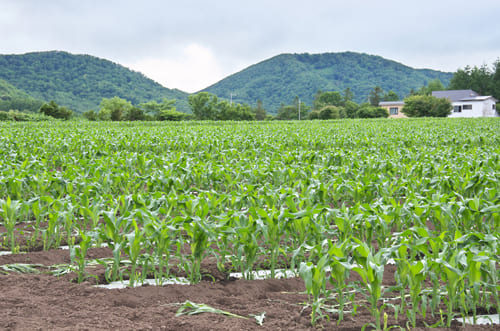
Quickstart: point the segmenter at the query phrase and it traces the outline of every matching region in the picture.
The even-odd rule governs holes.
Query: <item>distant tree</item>
[[[415,95],[409,97],[404,100],[405,104],[402,110],[405,115],[409,117],[445,117],[451,114],[452,107],[451,103],[448,99],[442,98],[438,98],[433,96],[421,95]]]
[[[348,102],[353,100],[354,96],[354,94],[350,88],[348,86],[344,91],[344,97],[343,106]]]
[[[410,96],[415,95],[432,95],[433,90],[434,91],[440,91],[445,90],[445,88],[441,81],[437,78],[428,82],[427,86],[423,86],[418,90],[413,90],[413,88],[410,92]]]
[[[493,67],[493,72],[491,78],[491,95],[493,95],[496,99],[500,100],[500,59],[496,59],[498,60],[494,62]]]
[[[103,98],[100,104],[100,109],[98,115],[100,119],[105,120],[120,121],[126,118],[127,114],[133,107],[130,101],[120,98],[115,96],[115,97],[109,99]]]
[[[344,103],[344,99],[340,93],[335,91],[325,92],[317,91],[319,92],[315,95],[315,99],[313,102],[313,109],[318,110],[320,110],[326,106],[342,106]]]
[[[490,89],[492,74],[486,65],[480,67],[474,66],[472,69],[470,66],[466,66],[464,69],[460,69],[455,72],[451,80],[448,88],[452,90],[465,89],[471,89],[478,93],[482,95],[492,94]]]
[[[193,114],[195,115],[196,119],[203,120],[216,120],[217,118],[216,110],[217,110],[216,106],[218,102],[218,99],[216,95],[206,92],[201,92],[195,95],[190,95],[188,98],[188,103],[190,107]]]
[[[176,101],[175,99],[169,100],[165,97],[160,104],[155,101],[150,101],[146,103],[139,104],[139,107],[148,115],[152,115],[155,119],[160,120],[161,115],[160,114],[164,111],[176,111],[176,106],[175,108]]]
[[[384,118],[388,117],[388,113],[386,109],[385,108],[377,107],[374,106],[369,103],[365,103],[360,106],[356,112],[356,118]]]
[[[359,105],[356,103],[352,101],[347,101],[344,106],[344,117],[349,118],[354,118],[356,117],[356,113],[359,108]]]
[[[98,114],[97,112],[93,110],[91,110],[84,112],[83,115],[87,120],[92,121],[97,121],[98,119]]]
[[[439,79],[440,78],[436,78],[436,79],[429,81],[427,85],[427,94],[430,95],[431,95],[433,91],[440,91],[445,90],[445,87]]]
[[[266,112],[267,111],[263,108],[263,104],[261,100],[258,100],[257,103],[257,107],[255,110],[255,119],[259,121],[265,120],[267,115]]]
[[[310,107],[306,106],[304,102],[299,101],[299,97],[295,97],[293,105],[286,105],[286,106],[282,104],[278,110],[278,114],[276,115],[276,119],[281,120],[299,120],[299,116],[301,120],[309,118],[307,117]],[[301,103],[299,107],[299,102]]]
[[[398,101],[400,100],[399,96],[393,91],[391,90],[385,94],[384,95],[382,98],[382,101]],[[378,104],[377,105],[378,107]]]
[[[168,109],[164,109],[166,110],[160,110],[156,115],[155,119],[159,120],[160,121],[180,121],[188,118],[187,114],[174,110]]]
[[[378,107],[379,104],[383,97],[383,89],[379,86],[377,86],[373,88],[373,89],[370,93],[369,97],[369,101],[372,106]]]
[[[68,109],[65,107],[58,106],[56,102],[52,100],[48,104],[46,103],[41,106],[39,112],[47,116],[53,117],[54,118],[68,120],[72,115],[72,111]]]
[[[232,112],[233,115],[229,118],[227,119],[229,120],[248,121],[252,121],[256,119],[256,115],[252,108],[249,105],[245,104],[238,104],[233,103],[231,106]]]
[[[125,114],[124,119],[128,121],[141,121],[145,119],[146,115],[143,110],[137,107],[133,107],[129,109],[128,110]]]
[[[308,118],[311,120],[315,120],[320,119],[319,114],[321,113],[317,110],[313,110],[308,114]]]
[[[334,106],[330,105],[327,105],[320,110],[319,115],[319,119],[327,120],[328,119],[339,119],[340,117],[340,111],[339,107]]]

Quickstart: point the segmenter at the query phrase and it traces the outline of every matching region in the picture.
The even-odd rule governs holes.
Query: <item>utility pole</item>
[[[301,102],[299,97],[298,103],[299,102],[298,108],[299,118],[299,122],[301,119]]]
[[[232,101],[233,93],[230,93],[230,104],[232,107]]]

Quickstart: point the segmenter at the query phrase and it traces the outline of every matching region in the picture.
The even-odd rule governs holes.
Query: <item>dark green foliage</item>
[[[480,94],[481,95],[491,95],[500,101],[500,59],[496,60],[490,69],[486,64],[480,67],[475,66],[472,68],[467,65],[464,69],[460,69],[455,72],[449,84],[449,89],[471,89]]]
[[[144,120],[146,116],[143,110],[137,107],[133,107],[126,113],[125,118],[125,120],[130,121],[139,121]]]
[[[354,118],[356,117],[356,113],[359,108],[359,105],[356,103],[352,101],[346,101],[344,107],[343,111],[344,109],[345,116],[343,117],[350,118]]]
[[[83,116],[90,121],[97,121],[98,119],[98,114],[97,112],[93,110],[90,110],[83,113]]]
[[[40,114],[28,112],[20,112],[16,110],[11,110],[7,112],[5,111],[0,111],[0,121],[20,121],[24,122],[28,121],[32,122],[37,121],[46,121],[50,119],[51,118]]]
[[[5,81],[0,79],[0,111],[18,110],[21,111],[37,112],[43,104],[43,101],[37,100],[29,96],[29,95],[13,86]]]
[[[260,100],[257,101],[257,106],[255,110],[255,119],[259,121],[265,120],[267,116],[266,110],[263,107],[262,101]]]
[[[216,118],[215,112],[216,106],[218,102],[218,98],[217,96],[207,92],[202,92],[195,95],[190,95],[188,98],[188,103],[192,112],[197,119],[202,120],[215,120]]]
[[[330,105],[333,106],[342,106],[344,103],[344,98],[340,93],[335,91],[325,92],[318,91],[313,102],[313,109],[318,110],[320,110],[326,106]]]
[[[368,103],[364,103],[366,104],[362,104],[356,112],[355,117],[358,118],[384,118],[388,117],[388,113],[386,109],[380,107],[376,107]]]
[[[315,110],[311,111],[308,115],[308,119],[313,120],[315,120],[320,119],[319,114],[321,113],[317,110]]]
[[[402,111],[406,116],[413,117],[446,117],[451,114],[452,107],[451,102],[447,99],[424,95],[416,95],[408,97],[404,100],[405,104]]]
[[[72,111],[70,110],[65,107],[59,106],[56,102],[52,100],[48,104],[46,103],[41,106],[39,112],[45,115],[46,116],[52,117],[58,119],[68,120],[72,115]]]
[[[383,96],[382,100],[385,101],[399,101],[400,99],[398,95],[393,91],[392,90],[383,95],[385,96]]]
[[[113,62],[88,55],[74,55],[64,52],[38,52],[19,55],[0,55],[0,78],[5,80],[17,88],[25,92],[34,98],[44,100],[55,100],[58,104],[63,105],[81,113],[90,109],[96,109],[103,98],[111,98],[115,96],[129,100],[134,105],[152,100],[161,100],[165,98],[177,100],[177,109],[184,112],[188,112],[187,99],[187,93],[177,90],[168,89],[139,73],[133,71]]]
[[[216,95],[206,92],[200,92],[199,94],[188,96],[188,102],[196,119],[203,120],[233,120],[237,121],[244,120],[255,120],[255,113],[249,105],[243,104],[231,103],[225,100],[219,100]]]
[[[187,120],[189,116],[193,116],[188,114],[187,114],[176,111],[177,110],[165,109],[167,110],[162,110],[157,114],[155,119],[159,120],[160,121],[176,121]]]
[[[383,96],[383,89],[379,86],[375,86],[370,92],[369,97],[369,101],[372,106],[377,107],[382,100]]]
[[[222,98],[230,99],[230,93],[237,96],[232,98],[237,102],[255,105],[257,100],[261,100],[268,113],[276,114],[282,102],[289,100],[298,95],[307,105],[312,105],[317,90],[343,92],[344,96],[358,103],[365,102],[370,92],[375,86],[379,86],[386,91],[393,91],[401,97],[408,95],[412,89],[417,89],[426,84],[430,81],[437,78],[446,85],[451,78],[453,74],[425,69],[414,69],[393,61],[387,60],[381,57],[349,52],[343,53],[303,54],[282,54],[249,67],[240,72],[234,74],[203,90],[217,95]]]
[[[319,113],[319,119],[327,120],[328,119],[338,119],[342,116],[340,116],[340,111],[339,107],[329,105],[322,108]]]
[[[303,120],[309,118],[308,113],[310,109],[304,102],[295,97],[295,99],[292,105],[281,105],[275,118],[278,120]]]

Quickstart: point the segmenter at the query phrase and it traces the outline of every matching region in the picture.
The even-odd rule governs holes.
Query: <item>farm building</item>
[[[452,113],[447,117],[496,117],[500,116],[498,111],[496,108],[497,99],[492,96],[482,96],[472,90],[448,90],[444,91],[436,91],[432,92],[432,96],[439,98],[446,98],[451,101],[453,108]],[[390,118],[402,118],[407,117],[402,112],[404,105],[404,101],[391,101],[387,102],[380,102],[379,106],[387,109]]]
[[[404,105],[404,101],[388,101],[386,102],[381,102],[379,103],[379,107],[386,108],[389,114],[389,118],[403,118],[408,117],[402,113],[402,109]]]
[[[476,92],[472,90],[451,90],[447,91],[436,91],[432,92],[432,95],[439,98],[446,98],[451,101],[453,108],[451,115],[448,117],[498,117],[499,115],[496,106],[497,99],[491,96],[481,96]]]

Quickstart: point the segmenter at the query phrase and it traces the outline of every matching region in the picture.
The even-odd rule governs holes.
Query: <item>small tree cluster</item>
[[[188,119],[190,115],[179,112],[175,110],[175,100],[169,100],[165,99],[161,102],[152,101],[135,106],[128,101],[118,97],[114,97],[109,99],[103,98],[101,102],[99,111],[89,110],[82,115],[89,120],[94,121],[100,120],[105,121],[138,121],[147,120],[170,121],[176,121]]]
[[[59,119],[67,120],[71,117],[73,112],[65,107],[60,106],[53,100],[48,103],[49,104],[45,103],[40,107],[39,112],[47,116],[48,116]]]
[[[314,108],[309,114],[308,119],[321,119],[319,120],[346,118],[369,118],[388,117],[388,114],[386,110],[377,106],[374,106],[370,103],[366,103],[359,105],[351,100],[353,96],[350,89],[346,89],[344,97],[338,92],[326,92],[318,91],[313,102]],[[389,99],[400,99],[394,92],[390,91],[384,95],[382,89],[379,87],[374,89],[374,94],[379,94],[381,95],[375,99],[391,100]]]
[[[448,99],[425,95],[414,95],[409,97],[404,100],[405,104],[402,111],[406,116],[411,117],[446,117],[451,114],[452,108],[451,102]]]
[[[188,96],[188,103],[196,119],[201,120],[233,120],[237,121],[246,120],[256,120],[256,111],[246,104],[231,103],[226,100],[219,100],[216,95],[206,92],[200,92],[199,94]],[[259,118],[265,117],[265,111],[260,104],[259,114]]]

